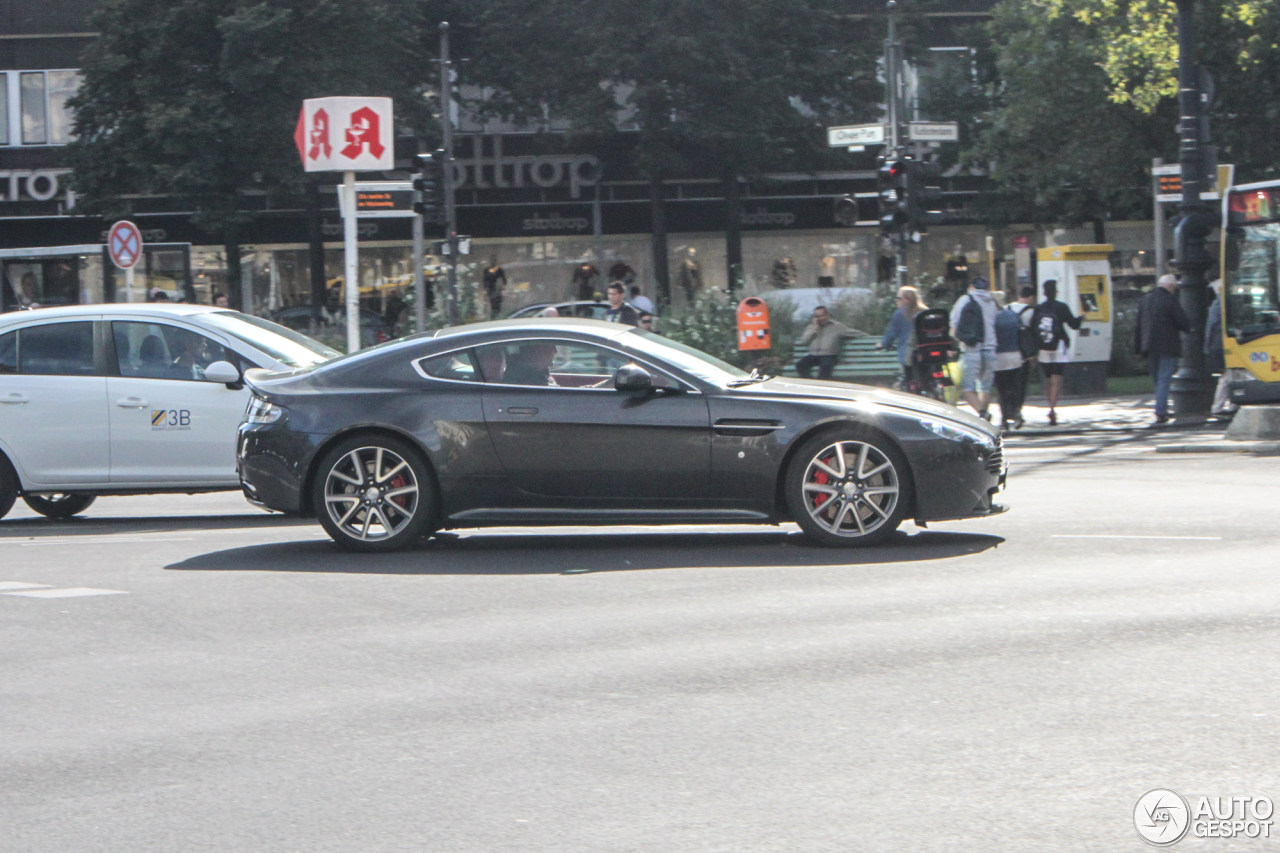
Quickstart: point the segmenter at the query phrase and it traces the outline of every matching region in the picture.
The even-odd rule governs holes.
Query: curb
[[[1161,445],[1154,448],[1156,453],[1251,453],[1257,455],[1280,455],[1280,441],[1253,441],[1251,442],[1227,442],[1207,444],[1177,444]]]

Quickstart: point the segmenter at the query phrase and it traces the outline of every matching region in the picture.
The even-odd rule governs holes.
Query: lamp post
[[[1171,395],[1175,417],[1180,421],[1194,421],[1208,418],[1215,384],[1206,368],[1203,346],[1208,303],[1207,272],[1214,262],[1205,243],[1216,222],[1209,208],[1200,197],[1205,179],[1201,114],[1201,70],[1196,62],[1194,20],[1195,0],[1176,0],[1179,55],[1179,119],[1181,186],[1180,218],[1175,231],[1175,266],[1180,274],[1179,302],[1191,322],[1191,331],[1182,336],[1182,356],[1171,384]]]

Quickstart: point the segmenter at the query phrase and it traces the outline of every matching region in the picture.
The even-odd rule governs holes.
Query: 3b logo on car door
[[[172,409],[166,410],[152,410],[151,417],[151,428],[153,432],[160,431],[191,430],[191,412],[187,409]]]

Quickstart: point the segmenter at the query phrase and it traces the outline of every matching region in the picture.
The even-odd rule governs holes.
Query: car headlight
[[[255,396],[251,400],[245,416],[246,423],[253,424],[270,424],[279,420],[285,410],[281,407]]]
[[[994,449],[996,445],[996,439],[986,433],[952,422],[944,422],[932,420],[920,420],[921,425],[925,428],[942,438],[953,441],[974,443],[989,449]]]

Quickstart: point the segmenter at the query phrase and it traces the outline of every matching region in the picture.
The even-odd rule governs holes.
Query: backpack
[[[985,337],[985,324],[981,308],[977,301],[971,297],[961,311],[956,326],[956,338],[967,346],[972,347],[982,343]]]
[[[1040,342],[1038,331],[1032,323],[1023,323],[1022,318],[1027,311],[1032,311],[1032,319],[1034,319],[1034,308],[1030,306],[1026,306],[1016,315],[1019,321],[1018,338],[1018,347],[1024,358],[1031,358],[1037,356],[1040,349]]]
[[[1059,340],[1058,329],[1058,322],[1056,314],[1051,308],[1051,303],[1043,303],[1041,306],[1037,306],[1032,318],[1032,328],[1035,333],[1039,351],[1049,351],[1057,349]]]
[[[1013,311],[1006,308],[997,313],[995,323],[996,353],[1020,352],[1020,335],[1021,325],[1018,315]]]

